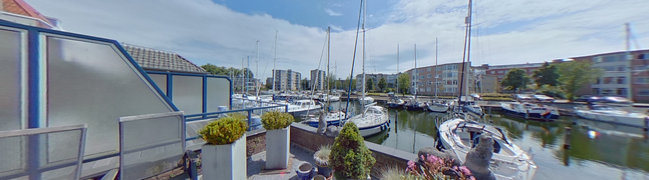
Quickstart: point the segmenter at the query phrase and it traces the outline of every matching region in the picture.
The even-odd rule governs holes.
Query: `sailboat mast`
[[[255,74],[259,75],[259,44],[259,40],[257,40],[256,43],[256,49],[257,53],[256,62],[256,70]],[[260,87],[259,82],[261,81],[255,81],[255,94],[257,103],[259,103],[259,95]],[[254,79],[253,80],[254,82]]]
[[[460,81],[460,87],[458,90],[459,94],[458,99],[458,105],[462,104],[462,94],[466,73],[465,71],[468,69],[466,65],[469,59],[468,55],[470,52],[470,40],[471,22],[472,4],[472,0],[469,0],[467,16],[465,20],[466,27],[465,36],[464,49],[463,53],[462,70],[461,68],[462,73]],[[467,94],[468,92],[468,86],[467,88]]]
[[[415,65],[414,74],[415,72],[414,77],[415,77],[414,86],[414,100],[415,102],[413,103],[416,103],[417,97],[417,91],[418,87],[417,83],[418,79],[417,67],[416,50],[416,44],[414,44],[414,57]]]
[[[396,94],[394,94],[398,96],[399,88],[398,77],[399,79],[399,50],[400,52],[399,47],[399,43],[397,46],[397,71],[396,76],[397,74],[396,81]]]
[[[438,67],[438,41],[436,37],[435,42],[435,48],[436,46],[435,53],[435,62],[434,71],[435,85],[435,99],[439,98],[438,97],[438,78],[437,71],[436,71]]]
[[[325,97],[327,98],[327,110],[326,110],[327,112],[330,105],[330,99],[331,91],[330,84],[329,80],[331,80],[326,76],[330,75],[330,68],[329,70],[330,62],[330,27],[328,27],[327,32],[327,67],[327,71],[325,75],[325,79],[327,90],[328,88],[328,93]]]
[[[274,53],[273,66],[272,79],[271,86],[273,94],[275,93],[275,78],[276,78],[275,74],[276,68],[277,50],[277,44],[278,32],[276,29],[276,33],[274,45]]]
[[[366,54],[365,45],[365,34],[366,10],[366,6],[367,2],[365,0],[365,2],[363,5],[363,13],[362,32],[362,96],[361,103],[363,107],[365,106],[364,102],[365,98],[366,80],[365,73],[365,58]]]

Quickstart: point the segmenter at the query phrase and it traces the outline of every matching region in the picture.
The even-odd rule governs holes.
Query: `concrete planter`
[[[265,137],[266,139],[265,144],[266,142],[266,163],[265,169],[286,169],[288,165],[288,161],[290,148],[290,127],[286,128],[273,130],[267,130]]]
[[[247,179],[246,148],[246,136],[245,134],[239,139],[232,144],[220,145],[210,145],[206,144],[202,146],[201,158],[203,179]]]

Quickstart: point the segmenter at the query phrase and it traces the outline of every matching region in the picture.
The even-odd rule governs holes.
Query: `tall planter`
[[[246,136],[244,135],[236,141],[234,143],[221,145],[214,145],[206,144],[202,146],[201,158],[203,179],[246,179],[247,177],[246,145]]]
[[[286,169],[288,165],[289,154],[290,148],[290,127],[286,127],[281,129],[267,130],[265,135],[266,145],[266,164],[265,169]]]

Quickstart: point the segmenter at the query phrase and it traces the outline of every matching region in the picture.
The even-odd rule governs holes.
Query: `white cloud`
[[[169,1],[82,1],[64,0],[58,1],[26,0],[45,15],[59,18],[67,30],[84,34],[110,38],[123,42],[178,52],[198,64],[212,63],[221,66],[241,67],[241,59],[250,56],[253,72],[255,68],[255,41],[260,39],[260,56],[259,71],[262,76],[269,77],[272,65],[275,30],[279,31],[277,53],[277,68],[298,70],[307,78],[309,70],[317,68],[325,38],[325,29],[294,24],[265,14],[250,15],[236,12],[208,0],[186,1],[177,0]],[[516,0],[487,0],[476,2],[474,8],[474,25],[471,57],[474,64],[508,64],[540,62],[554,59],[624,50],[624,22],[630,22],[638,42],[649,42],[649,16],[646,12],[649,2],[645,0],[624,0],[614,1],[592,0],[555,1]],[[453,0],[436,1],[422,0],[403,0],[395,5],[385,20],[368,20],[372,22],[384,22],[380,24],[370,24],[372,28],[366,33],[367,52],[366,71],[372,73],[392,73],[396,71],[396,45],[400,44],[400,71],[414,67],[413,44],[417,44],[417,58],[419,66],[432,65],[435,59],[435,38],[439,38],[439,64],[461,62],[464,37],[464,18],[466,14],[466,2]],[[341,77],[349,75],[354,47],[355,29],[344,31],[334,24],[331,40],[331,60],[337,64],[337,74]],[[355,73],[360,73],[361,57],[359,48]]]
[[[327,8],[324,9],[324,11],[328,14],[326,15],[333,16],[342,16],[343,14],[339,12],[336,12],[331,9]]]

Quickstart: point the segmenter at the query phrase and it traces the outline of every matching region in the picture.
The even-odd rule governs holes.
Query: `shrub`
[[[264,113],[261,117],[263,126],[266,130],[272,130],[285,128],[289,126],[294,120],[294,117],[288,113],[272,111]]]
[[[331,151],[331,147],[328,145],[322,145],[324,146],[320,146],[319,150],[314,153],[314,156],[315,164],[322,167],[327,167],[329,164],[330,155]]]
[[[247,127],[247,123],[243,119],[246,117],[242,115],[234,115],[223,117],[209,123],[205,126],[198,132],[201,137],[209,144],[216,145],[230,144],[239,139],[246,131]]]
[[[370,172],[371,167],[375,164],[375,160],[372,156],[372,152],[365,146],[363,137],[361,136],[357,127],[352,121],[344,124],[343,128],[335,139],[330,155],[330,165],[335,171],[335,175],[339,177],[344,177],[356,179],[365,179]]]
[[[438,180],[436,179],[457,179],[464,180],[468,179],[472,180],[476,179],[472,175],[470,170],[464,166],[453,166],[453,160],[439,158],[433,155],[429,155],[426,157],[422,155],[420,156],[421,162],[408,161],[408,166],[406,172],[410,177],[415,176],[415,179]]]

